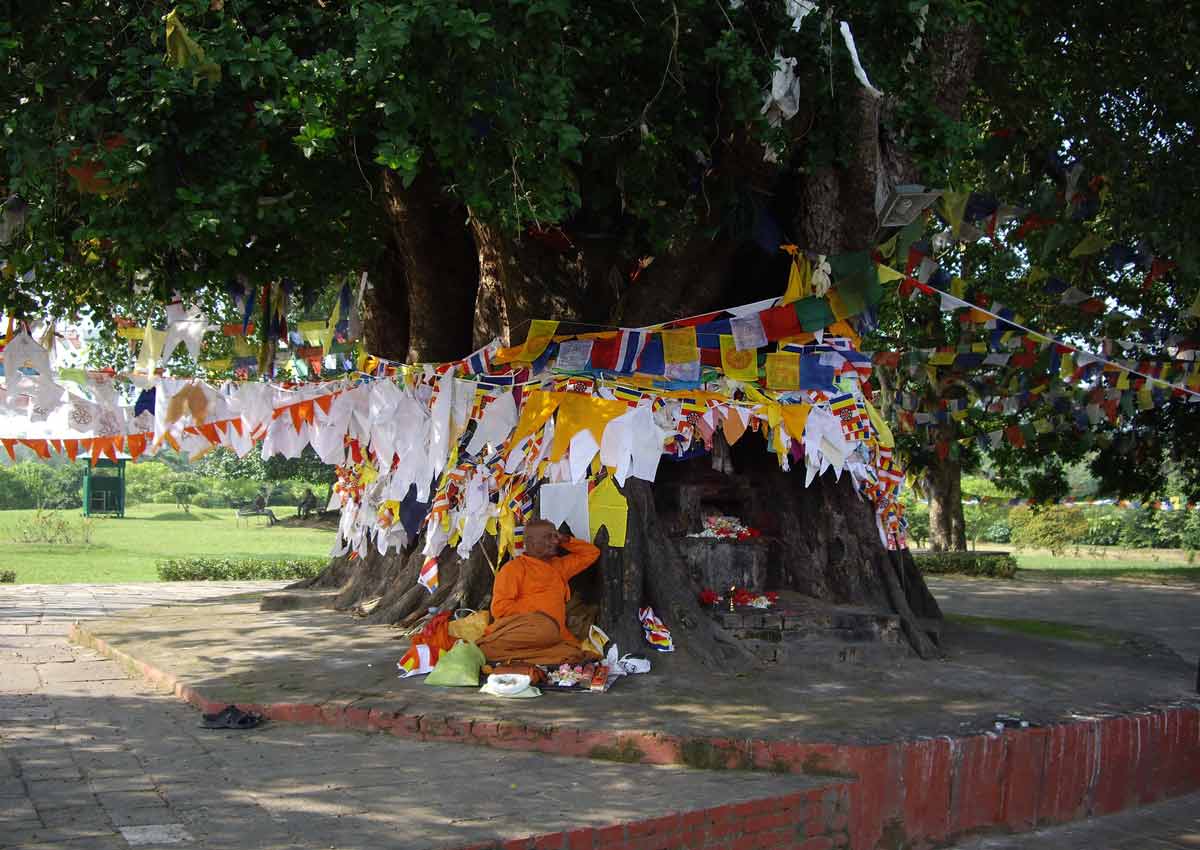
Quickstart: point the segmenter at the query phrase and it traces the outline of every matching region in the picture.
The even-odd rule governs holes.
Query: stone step
[[[898,644],[867,641],[854,643],[836,639],[811,638],[806,640],[776,642],[747,639],[744,644],[758,657],[767,663],[815,663],[842,664],[889,664],[901,659],[911,657],[912,653],[906,644]]]
[[[882,632],[872,628],[831,628],[812,627],[812,628],[783,630],[773,629],[727,629],[735,637],[744,640],[756,640],[773,643],[792,643],[822,639],[847,643],[868,643],[898,644],[904,642],[899,629]]]
[[[824,639],[852,643],[875,642],[892,645],[905,643],[901,630],[899,617],[893,614],[855,609],[828,607],[801,613],[785,611],[774,612],[749,609],[733,611],[713,611],[712,616],[722,627],[740,639],[776,643],[798,640]]]

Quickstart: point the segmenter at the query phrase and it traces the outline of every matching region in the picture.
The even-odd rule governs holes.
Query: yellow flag
[[[884,264],[880,264],[876,266],[878,279],[881,284],[893,281],[904,279],[904,275],[900,272]]]
[[[558,321],[550,320],[532,320],[530,327],[520,359],[527,362],[531,362],[537,359],[545,350],[551,341],[558,328]]]
[[[793,253],[787,288],[780,302],[781,305],[789,304],[806,297],[812,294],[811,276],[812,272],[810,263],[803,253],[797,250]]]
[[[780,409],[782,421],[788,433],[793,439],[801,440],[805,429],[806,423],[812,408],[808,403],[782,405]]]
[[[1069,257],[1074,258],[1094,254],[1106,247],[1108,243],[1105,239],[1094,233],[1088,233],[1071,251]]]
[[[965,213],[965,208],[969,199],[970,193],[966,192],[944,192],[939,200],[939,212],[951,227],[955,237],[959,233]]]
[[[148,319],[143,335],[143,340],[135,367],[138,371],[153,372],[161,356],[162,349],[166,340],[166,331],[155,330]]]
[[[732,335],[723,335],[719,337],[723,369],[727,377],[745,381],[756,381],[758,377],[757,352],[755,349],[737,350]]]
[[[662,335],[665,363],[693,363],[699,359],[699,354],[695,326],[685,328],[662,330]]]
[[[864,398],[864,403],[866,407],[869,417],[877,432],[879,444],[886,448],[894,447],[894,438],[889,426],[875,407],[870,402]]]
[[[800,357],[799,353],[782,352],[767,354],[765,364],[765,377],[767,387],[771,389],[784,390],[790,390],[799,389]]]
[[[627,500],[616,487],[611,477],[606,477],[592,492],[588,497],[589,507],[589,521],[591,537],[594,541],[602,526],[608,529],[608,546],[622,547],[626,544],[628,509]]]

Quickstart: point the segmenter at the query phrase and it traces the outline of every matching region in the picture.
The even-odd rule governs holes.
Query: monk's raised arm
[[[558,569],[565,579],[569,579],[589,567],[599,558],[600,550],[590,542],[575,538],[565,538],[560,541],[560,546],[567,551],[566,555],[559,556],[553,559],[553,565]]]

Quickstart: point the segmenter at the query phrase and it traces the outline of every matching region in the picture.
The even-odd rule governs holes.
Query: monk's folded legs
[[[554,619],[546,614],[534,612],[506,617],[496,622],[488,633],[476,643],[490,663],[508,663],[523,662],[532,664],[549,665],[580,662],[589,657],[578,645],[564,641],[558,625]]]

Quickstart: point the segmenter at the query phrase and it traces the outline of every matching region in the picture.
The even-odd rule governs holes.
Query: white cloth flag
[[[486,408],[473,436],[467,447],[467,452],[475,456],[487,446],[499,447],[516,426],[518,419],[518,413],[512,392],[502,392]]]
[[[590,541],[590,533],[587,482],[577,483],[548,483],[541,486],[539,491],[540,509],[540,516],[554,524],[556,528],[565,522],[574,537]]]

